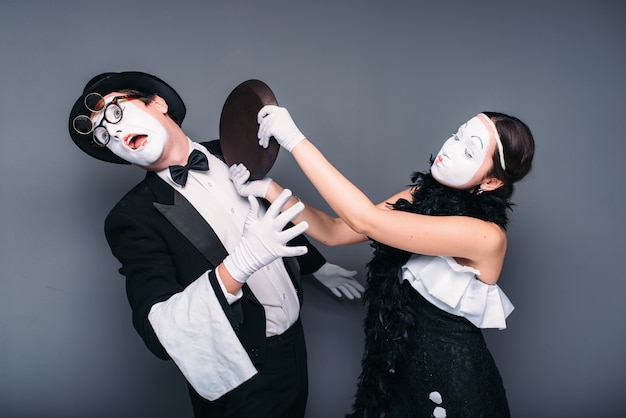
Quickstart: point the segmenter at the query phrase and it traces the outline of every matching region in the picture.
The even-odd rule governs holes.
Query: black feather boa
[[[365,339],[365,348],[361,364],[362,370],[359,380],[352,413],[346,416],[353,418],[363,418],[384,417],[390,400],[396,390],[402,390],[395,381],[396,368],[405,354],[409,335],[416,316],[410,301],[415,291],[408,285],[403,285],[399,279],[399,271],[412,254],[374,241],[370,244],[374,251],[373,258],[368,264],[367,282],[368,286],[364,296],[367,311],[364,323]],[[507,210],[511,208],[511,203],[488,193],[474,194],[467,191],[454,189],[441,185],[428,173],[414,173],[412,177],[413,187],[412,202],[402,199],[390,204],[393,209],[434,216],[457,215],[468,216],[496,223],[505,229],[508,221]]]

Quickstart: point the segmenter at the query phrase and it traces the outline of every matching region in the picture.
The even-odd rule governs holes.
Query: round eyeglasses
[[[85,135],[93,133],[93,144],[100,147],[104,147],[110,142],[110,135],[107,129],[103,125],[104,121],[112,124],[116,124],[120,122],[123,116],[123,109],[119,106],[118,101],[142,98],[146,96],[138,94],[131,94],[119,96],[115,96],[107,105],[103,96],[95,92],[87,95],[84,99],[85,108],[94,113],[98,113],[103,112],[103,118],[97,126],[94,126],[90,116],[82,115],[76,116],[73,121],[73,128],[79,133]]]

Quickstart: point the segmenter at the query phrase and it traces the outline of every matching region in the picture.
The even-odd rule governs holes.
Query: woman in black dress
[[[506,252],[507,241],[505,232],[513,185],[530,171],[534,152],[534,139],[528,127],[517,118],[494,112],[483,112],[470,119],[446,142],[431,163],[429,172],[412,174],[412,186],[376,206],[338,171],[297,128],[286,109],[268,105],[259,112],[259,144],[266,147],[272,136],[292,154],[306,175],[339,217],[335,218],[308,205],[294,222],[306,221],[310,226],[306,234],[327,245],[343,245],[370,240],[375,253],[368,266],[366,299],[365,342],[361,373],[351,417],[369,418],[448,417],[510,417],[502,379],[482,336],[481,328],[504,328],[513,306],[497,285]],[[252,194],[273,201],[283,188],[270,178],[247,183],[248,170],[240,165],[231,167],[231,178],[242,195]],[[293,196],[285,209],[298,200]]]

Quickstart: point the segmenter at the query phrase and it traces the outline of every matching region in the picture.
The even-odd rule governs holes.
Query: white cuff
[[[243,292],[242,289],[239,289],[238,292],[234,295],[228,292],[225,286],[222,281],[221,277],[217,268],[214,271],[218,280],[217,280],[222,291],[226,299],[228,304],[231,305],[235,302],[239,300],[243,296]]]
[[[161,343],[188,381],[201,396],[209,400],[215,400],[238,386],[256,374],[256,370],[223,311],[209,281],[208,273],[205,273],[183,291],[174,295],[167,300],[153,305],[148,316],[150,322]]]

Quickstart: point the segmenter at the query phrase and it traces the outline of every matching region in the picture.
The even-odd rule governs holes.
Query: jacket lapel
[[[146,181],[157,197],[157,201],[153,203],[154,207],[204,255],[214,267],[219,265],[228,254],[214,231],[197,211],[189,201],[165,182],[155,172],[148,172],[146,176]]]
[[[146,182],[155,195],[157,200],[152,205],[207,258],[214,267],[218,266],[228,254],[215,232],[188,200],[164,181],[154,172],[146,172]],[[208,143],[203,143],[212,153],[221,158],[221,150],[219,146],[219,141],[212,141]],[[259,304],[257,299],[246,283],[242,289],[245,297]],[[301,293],[299,284],[294,281],[292,273],[290,277],[294,283],[300,297]]]

